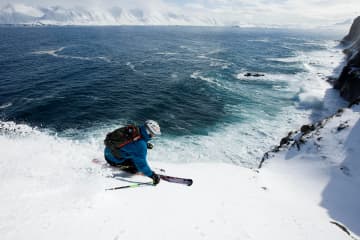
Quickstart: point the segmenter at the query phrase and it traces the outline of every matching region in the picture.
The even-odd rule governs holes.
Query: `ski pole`
[[[114,190],[122,189],[127,188],[133,188],[142,186],[146,185],[150,186],[154,186],[153,182],[146,182],[144,183],[138,183],[122,186],[116,187],[105,189],[105,191]]]

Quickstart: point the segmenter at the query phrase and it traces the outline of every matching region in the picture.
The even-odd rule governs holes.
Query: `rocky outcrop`
[[[340,76],[334,84],[334,88],[339,90],[342,97],[347,100],[351,102],[355,100],[360,97],[360,17],[357,17],[354,21],[352,25],[349,33],[341,42],[345,48],[344,53],[347,55],[348,61],[342,71]]]
[[[246,77],[260,77],[265,76],[265,74],[257,73],[253,73],[247,72],[247,73],[243,75]]]
[[[354,20],[354,21],[352,25],[348,35],[344,37],[345,38],[341,41],[344,42],[346,44],[348,42],[353,42],[357,40],[359,38],[360,34],[360,16]]]
[[[304,125],[298,130],[289,132],[287,136],[281,139],[280,144],[274,147],[270,150],[264,154],[258,166],[258,169],[262,168],[264,162],[270,158],[274,157],[276,153],[294,148],[300,151],[305,144],[310,140],[317,146],[322,141],[323,137],[320,132],[326,125],[330,121],[334,119],[342,117],[345,111],[345,108],[340,108],[336,113],[330,116],[316,122],[312,124]],[[336,134],[345,129],[350,127],[348,120],[338,122],[331,133]],[[360,98],[348,105],[349,109],[356,105],[360,105]],[[346,172],[346,169],[341,169],[341,170]]]

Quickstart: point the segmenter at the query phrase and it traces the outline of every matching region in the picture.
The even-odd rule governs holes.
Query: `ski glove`
[[[147,144],[147,149],[153,149],[154,146],[152,145],[154,144],[148,143]]]
[[[154,172],[153,173],[151,177],[153,180],[153,184],[156,185],[160,182],[160,176]]]

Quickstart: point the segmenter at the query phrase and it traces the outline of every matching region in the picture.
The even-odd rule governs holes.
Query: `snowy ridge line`
[[[4,6],[0,6],[0,24],[19,25],[32,25],[36,26],[49,25],[56,25],[63,26],[70,25],[87,26],[91,25],[95,26],[114,25],[176,25],[211,26],[221,26],[225,24],[217,20],[213,17],[196,15],[192,16],[178,11],[161,11],[137,8],[126,8],[114,7],[107,9],[96,9],[80,7],[67,8],[58,6],[52,7],[34,7],[21,4],[8,4]]]
[[[337,112],[332,115],[312,124],[306,124],[301,126],[300,130],[290,131],[287,136],[281,139],[279,144],[269,151],[264,154],[258,166],[258,169],[262,168],[264,162],[268,159],[274,156],[273,154],[283,150],[287,150],[295,146],[300,152],[302,144],[306,143],[306,140],[314,136],[314,134],[318,134],[318,131],[324,127],[331,119],[342,116],[343,112],[344,112],[344,108],[340,108]],[[338,127],[339,131],[345,128],[350,127],[345,123],[341,123]],[[358,105],[360,102],[359,100],[349,104],[348,109],[352,108],[354,105]]]

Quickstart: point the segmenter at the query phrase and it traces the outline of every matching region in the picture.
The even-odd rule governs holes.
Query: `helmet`
[[[155,135],[155,136],[160,135],[161,135],[160,127],[158,123],[156,121],[152,120],[146,120],[145,122],[145,126],[148,131],[148,133]]]

